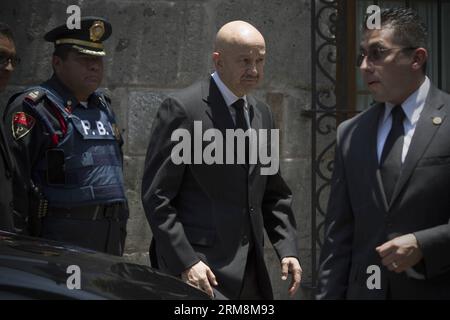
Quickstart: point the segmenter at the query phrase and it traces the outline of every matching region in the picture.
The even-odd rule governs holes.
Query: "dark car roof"
[[[55,299],[59,298],[80,299],[188,299],[209,299],[205,293],[190,286],[175,278],[159,272],[147,266],[131,263],[123,258],[109,255],[53,241],[23,236],[11,233],[0,231],[0,298],[10,298]],[[81,289],[68,290],[67,281],[72,274],[67,272],[68,267],[74,265],[80,268]]]

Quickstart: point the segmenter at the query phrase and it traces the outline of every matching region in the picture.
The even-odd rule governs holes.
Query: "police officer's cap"
[[[103,56],[106,54],[102,42],[109,38],[112,32],[111,24],[103,18],[90,16],[89,17],[85,17],[80,20],[81,29],[68,29],[66,24],[61,25],[50,31],[44,36],[44,40],[55,43],[55,47],[59,45],[69,45],[74,49],[85,54],[99,56]]]

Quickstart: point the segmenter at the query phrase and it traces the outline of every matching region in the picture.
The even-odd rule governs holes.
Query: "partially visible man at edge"
[[[14,231],[13,216],[13,192],[12,183],[13,163],[8,145],[5,139],[4,127],[0,120],[0,230],[9,231]],[[20,61],[16,54],[15,43],[11,29],[5,23],[0,23],[0,92],[4,90],[8,83],[13,71],[19,62]],[[6,105],[6,101],[1,101],[2,108]]]

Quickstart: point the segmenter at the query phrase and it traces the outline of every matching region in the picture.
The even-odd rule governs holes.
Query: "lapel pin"
[[[432,119],[434,125],[441,125],[442,123],[442,118],[440,117],[434,117],[433,120]]]

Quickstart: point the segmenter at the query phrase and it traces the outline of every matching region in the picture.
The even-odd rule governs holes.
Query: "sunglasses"
[[[20,62],[21,61],[19,57],[15,56],[7,55],[0,53],[0,66],[5,67],[10,63],[15,68]]]
[[[372,62],[377,62],[384,58],[387,53],[393,50],[402,50],[400,51],[409,50],[414,50],[418,48],[416,47],[392,48],[384,48],[379,46],[370,47],[367,53],[362,50],[360,52],[357,57],[356,64],[357,67],[360,67],[365,57],[367,57],[368,60]]]

